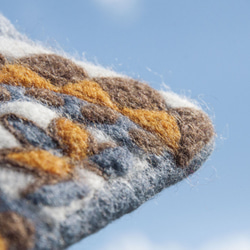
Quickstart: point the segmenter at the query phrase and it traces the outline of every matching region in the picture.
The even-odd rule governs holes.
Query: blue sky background
[[[177,93],[184,93],[200,102],[213,119],[218,136],[214,153],[202,169],[188,179],[166,190],[134,212],[121,218],[94,235],[71,247],[70,250],[130,250],[217,250],[250,250],[250,244],[250,137],[249,132],[250,118],[250,0],[213,0],[209,1],[191,0],[86,0],[62,1],[48,0],[1,0],[0,11],[15,24],[17,28],[33,39],[42,41],[50,45],[60,47],[79,58],[83,57],[133,77],[145,80],[154,88],[161,89],[164,83]]]

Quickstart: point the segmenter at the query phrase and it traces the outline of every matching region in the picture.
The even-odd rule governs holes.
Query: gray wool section
[[[177,167],[173,154],[165,150],[161,155],[146,153],[133,143],[129,135],[129,129],[140,127],[121,114],[116,124],[94,124],[84,119],[81,113],[81,107],[89,103],[72,96],[55,93],[64,99],[64,105],[58,107],[50,106],[39,101],[32,97],[25,95],[25,89],[21,87],[5,86],[11,94],[11,101],[22,100],[36,102],[53,110],[59,115],[83,124],[88,128],[95,128],[107,135],[116,143],[117,147],[105,149],[98,154],[89,157],[89,161],[95,163],[98,169],[107,175],[107,180],[101,179],[104,183],[101,187],[95,189],[89,185],[85,177],[79,177],[79,181],[70,180],[52,185],[46,185],[39,188],[25,197],[11,198],[0,190],[0,212],[11,210],[29,219],[34,223],[36,230],[34,249],[42,250],[51,249],[62,249],[99,230],[114,220],[134,210],[165,188],[180,181],[197,170],[212,152],[214,140],[207,145],[194,157],[189,166],[184,169]],[[57,141],[37,125],[10,115],[9,121],[16,131],[21,133],[31,145],[42,148],[46,150],[60,152]],[[59,212],[68,210],[64,213]]]
[[[95,156],[90,157],[90,160],[97,164],[98,164],[99,167],[106,175],[115,177],[122,176],[126,175],[130,166],[133,164],[132,159],[132,155],[129,151],[124,148],[120,147],[116,147],[118,148],[113,148],[107,149],[102,152],[98,155],[93,155]]]
[[[203,148],[186,169],[177,168],[174,162],[172,155],[167,152],[161,157],[157,157],[158,165],[150,166],[146,164],[141,169],[133,170],[126,176],[115,178],[111,178],[104,186],[101,190],[96,191],[92,198],[78,210],[72,214],[67,216],[66,220],[62,221],[56,230],[60,230],[55,234],[60,235],[61,239],[57,244],[53,246],[56,249],[61,249],[66,247],[99,230],[104,227],[112,221],[119,218],[125,214],[129,213],[136,209],[146,201],[150,199],[165,188],[179,182],[190,174],[190,169],[194,170],[192,167],[199,168],[210,154],[213,147],[213,142]],[[38,241],[35,249],[49,249],[48,245],[44,244]],[[44,232],[48,237],[48,241],[52,243],[51,236]],[[135,155],[133,160],[138,160]],[[144,164],[147,160],[145,158]]]
[[[123,215],[131,212],[163,189],[180,181],[189,174],[184,170],[176,167],[171,154],[165,153],[160,166],[154,167],[145,166],[144,170],[134,171],[127,176],[109,180],[103,188],[102,190],[98,190],[86,206],[79,210],[75,213],[68,217],[66,221],[62,222],[60,228],[60,232],[63,239],[70,245],[93,233],[98,231],[112,221],[122,216]],[[196,158],[195,163],[197,167],[200,167],[204,160],[210,153],[212,145],[208,147],[204,148]],[[193,161],[189,167],[191,167],[194,163]],[[65,245],[61,245],[61,247],[65,247]]]
[[[29,98],[24,95],[25,89],[24,87],[17,87],[9,85],[1,84],[0,85],[1,85],[9,91],[11,95],[11,98],[10,103],[11,101],[24,100],[28,100]]]
[[[53,185],[47,185],[43,186],[39,189],[33,193],[27,195],[26,198],[34,204],[37,205],[42,205],[55,207],[64,206],[68,205],[71,202],[78,199],[82,199],[88,195],[89,191],[89,190],[88,186],[83,183],[77,183],[73,181],[66,181],[68,182],[64,182]]]
[[[153,162],[148,159],[144,159],[144,166],[140,169],[136,170],[132,170],[125,176],[109,179],[101,190],[96,191],[91,199],[87,203],[83,203],[83,206],[72,214],[69,214],[66,219],[59,223],[55,222],[53,230],[54,234],[61,237],[54,242],[55,238],[48,234],[46,226],[42,227],[37,238],[35,249],[57,249],[61,249],[66,247],[101,229],[114,220],[119,218],[125,214],[132,212],[145,202],[161,191],[165,188],[174,184],[180,181],[189,175],[193,171],[200,167],[210,154],[213,148],[213,141],[201,150],[186,169],[177,168],[174,162],[173,156],[167,152],[161,157],[154,159],[157,163],[150,166],[145,163],[148,162]],[[135,158],[138,156],[134,156],[134,160],[143,160]]]
[[[88,102],[82,101],[75,97],[66,95],[63,95],[65,94],[59,96],[63,97],[65,103],[64,106],[56,110],[58,110],[64,116],[71,119],[81,123],[82,122],[85,120],[80,111],[81,107],[88,104]],[[86,124],[86,121],[85,122]]]
[[[101,130],[111,137],[119,146],[124,147],[131,148],[132,150],[133,144],[131,138],[129,137],[128,130],[124,130],[126,129],[120,127],[116,124],[112,125],[103,124],[99,124],[95,127]],[[119,119],[121,120],[123,117]],[[130,126],[126,127],[129,128],[129,127]],[[126,118],[125,121],[126,123]]]
[[[58,222],[54,221],[53,222],[43,216],[39,215],[39,207],[32,204],[25,199],[11,199],[3,193],[2,193],[0,189],[0,212],[11,211],[15,212],[29,219],[34,225],[36,229],[36,238],[39,238],[41,248],[34,247],[34,249],[57,249],[59,250],[58,246],[59,244],[58,239],[60,239],[59,225]]]
[[[42,129],[38,127],[32,123],[31,122],[20,119],[12,115],[8,119],[9,124],[18,132],[32,145],[36,147],[40,146],[39,147],[46,150],[53,149],[59,149],[59,145],[57,141],[52,138]]]

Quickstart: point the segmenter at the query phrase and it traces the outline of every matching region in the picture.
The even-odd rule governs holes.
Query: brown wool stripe
[[[64,100],[58,95],[57,95],[53,92],[49,90],[45,89],[31,88],[27,88],[25,92],[26,95],[31,96],[40,101],[48,105],[57,107],[65,105],[64,104]]]
[[[0,213],[0,237],[1,235],[6,242],[4,246],[8,246],[8,244],[11,244],[11,249],[30,249],[33,247],[34,243],[34,237],[35,231],[33,225],[26,219],[14,212],[10,211],[6,212]],[[1,245],[1,236],[0,238],[0,247]],[[2,240],[2,244],[3,246],[3,242]]]
[[[108,107],[97,105],[87,105],[83,107],[82,106],[81,111],[82,115],[88,120],[94,123],[109,124],[115,124],[119,116],[119,113],[115,111]]]
[[[214,135],[214,129],[212,124],[208,116],[204,112],[197,110],[189,108],[175,108],[177,109],[172,109],[170,113],[175,116],[179,126],[181,134],[180,146],[178,152],[176,156],[176,160],[178,165],[184,167],[188,165],[193,157],[209,142]]]
[[[127,107],[133,109],[142,109],[153,110],[157,111],[166,109],[166,105],[164,100],[160,94],[155,90],[146,84],[129,78],[110,78],[93,78],[103,89],[105,91],[109,94],[113,102],[118,104],[117,105],[121,108]]]
[[[19,59],[18,62],[23,65],[29,68],[51,82],[54,86],[63,86],[70,82],[74,83],[83,80],[88,77],[88,76],[85,70],[70,60],[54,54],[39,54],[41,55],[36,55]]]
[[[10,100],[11,98],[11,96],[8,90],[2,86],[0,86],[0,102],[5,102]]]
[[[6,60],[4,56],[0,53],[0,68],[1,70],[1,66],[5,64],[6,62]]]
[[[145,152],[150,153],[156,154],[157,155],[161,155],[161,154],[167,147],[166,143],[159,137],[152,133],[144,131],[145,130],[139,129],[131,129],[129,132],[130,137],[135,144],[140,148],[142,148]],[[169,149],[170,151],[172,150],[170,149]]]
[[[87,152],[88,156],[95,155],[100,153],[104,150],[110,148],[114,148],[118,146],[115,143],[111,142],[107,142],[99,143],[95,140],[93,136],[89,134],[88,139],[88,147]]]

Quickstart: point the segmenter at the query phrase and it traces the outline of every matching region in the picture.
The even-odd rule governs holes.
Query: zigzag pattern
[[[198,169],[212,151],[214,138],[214,127],[207,115],[197,106],[170,93],[158,92],[145,83],[123,76],[116,75],[104,76],[91,75],[89,70],[64,57],[51,53],[37,53],[14,57],[2,49],[0,56],[0,249],[62,249],[96,231],[115,219],[135,209],[164,188],[174,184]]]

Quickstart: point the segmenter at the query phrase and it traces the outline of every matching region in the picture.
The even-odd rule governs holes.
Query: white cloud
[[[118,250],[116,249],[123,250],[132,250],[130,249],[137,250],[164,250],[168,249],[175,250],[182,250],[184,249],[175,244],[166,244],[162,245],[160,244],[156,244],[152,242],[146,237],[140,234],[130,234],[132,235],[121,236],[123,237],[119,238],[114,242],[112,242],[105,247],[104,246],[104,250]]]
[[[124,18],[133,18],[138,14],[139,10],[139,4],[141,0],[93,0],[102,10],[108,14],[113,16],[113,17],[121,19]]]
[[[196,248],[189,246],[184,246],[183,244],[175,243],[168,243],[158,244],[153,242],[149,239],[143,235],[135,233],[136,234],[129,234],[121,237],[117,239],[113,242],[107,243],[109,244],[102,249],[107,250],[132,250],[130,249],[137,250],[250,250],[250,234],[245,234],[230,236],[217,240],[210,241],[203,244]]]
[[[229,236],[219,240],[213,241],[209,243],[208,243],[200,250],[250,250],[250,232],[249,234],[245,234],[233,236]]]

